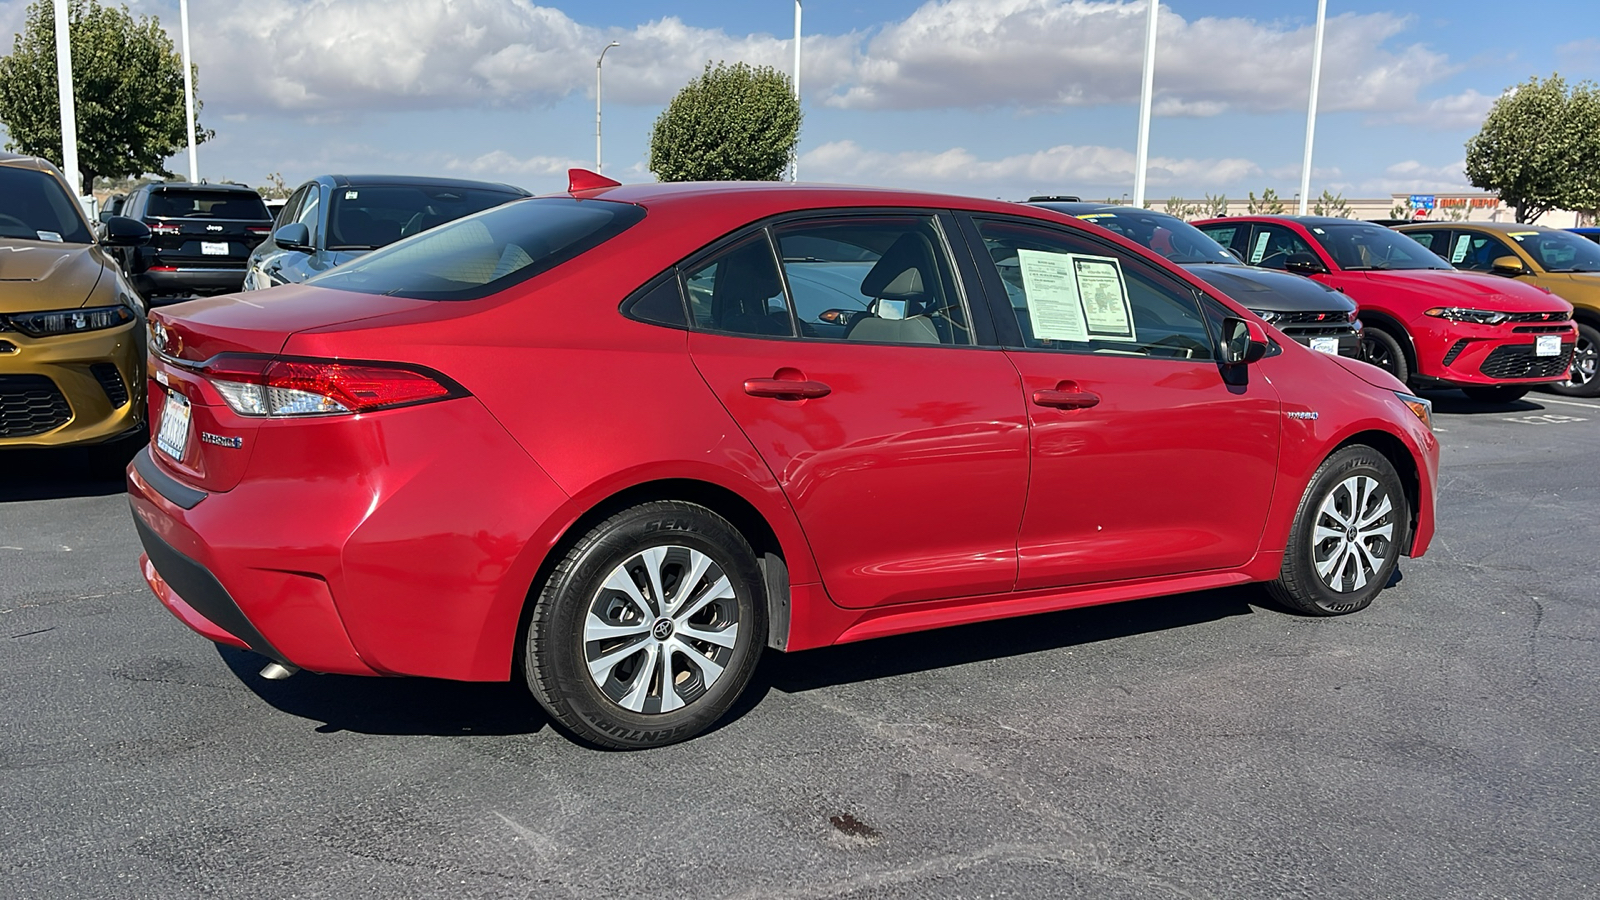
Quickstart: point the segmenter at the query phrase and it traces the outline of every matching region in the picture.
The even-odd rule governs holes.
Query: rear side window
[[[706,330],[748,335],[793,336],[794,330],[786,300],[782,280],[765,233],[759,231],[685,273],[684,282],[696,326]]]
[[[180,190],[154,190],[150,192],[145,215],[153,217],[172,218],[193,218],[268,221],[271,217],[263,200],[256,193],[243,191],[212,191],[184,189]]]
[[[405,185],[359,185],[333,189],[330,209],[328,250],[371,250],[447,222],[517,199],[522,195],[504,192],[441,186],[437,187]]]
[[[646,214],[641,207],[610,201],[554,197],[523,200],[503,205],[416,235],[310,279],[306,282],[328,288],[425,300],[469,300],[482,298],[556,267],[600,245],[641,221]]]

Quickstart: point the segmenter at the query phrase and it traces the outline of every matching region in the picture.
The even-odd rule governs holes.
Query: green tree
[[[1584,209],[1600,208],[1600,92],[1593,83],[1583,82],[1570,89],[1560,75],[1547,79],[1531,78],[1507,91],[1495,101],[1480,131],[1466,143],[1466,174],[1474,186],[1498,192],[1502,200],[1515,208],[1517,223],[1532,222],[1555,208]]]
[[[1272,188],[1268,188],[1263,191],[1262,197],[1258,199],[1253,192],[1249,192],[1247,210],[1248,214],[1281,215],[1286,213],[1286,207],[1283,201]]]
[[[1228,201],[1225,193],[1214,196],[1206,193],[1200,209],[1201,214],[1207,218],[1214,218],[1227,215]]]
[[[1354,213],[1341,193],[1335,194],[1325,189],[1319,198],[1313,200],[1311,210],[1314,215],[1344,218],[1354,218]]]
[[[650,144],[650,169],[662,182],[717,180],[778,181],[794,155],[799,137],[801,111],[788,76],[770,67],[752,67],[744,63],[708,65],[702,74],[679,91],[653,125]]]
[[[1165,202],[1165,212],[1169,214],[1186,220],[1198,217],[1202,211],[1199,205],[1186,201],[1181,196],[1175,195]]]
[[[154,173],[170,177],[164,161],[182,150],[187,143],[181,58],[155,16],[133,17],[125,7],[104,7],[94,0],[70,0],[69,14],[79,165],[85,191],[91,190],[96,177],[120,178]],[[28,6],[23,31],[15,36],[11,54],[0,59],[0,119],[9,133],[8,150],[44,157],[61,166],[63,162],[52,0],[36,0]],[[203,141],[215,134],[197,126],[197,141]]]

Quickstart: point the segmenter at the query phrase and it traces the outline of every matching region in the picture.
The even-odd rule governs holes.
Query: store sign
[[[1409,199],[1410,204],[1414,209],[1432,210],[1436,204],[1436,199],[1435,195],[1430,195],[1412,194]]]

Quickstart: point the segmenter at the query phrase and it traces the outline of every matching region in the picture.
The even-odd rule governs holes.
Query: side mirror
[[[1515,256],[1508,255],[1495,258],[1491,264],[1493,273],[1514,276],[1526,274],[1527,269],[1522,260]]]
[[[1223,320],[1222,364],[1232,366],[1254,363],[1263,358],[1269,349],[1268,337],[1264,329],[1259,323],[1235,317],[1230,317]]]
[[[277,229],[272,236],[273,243],[283,249],[294,251],[313,252],[308,226],[300,222],[292,222]]]
[[[140,221],[126,217],[113,215],[103,219],[104,225],[104,235],[101,241],[106,246],[124,247],[141,246],[149,242],[151,235],[149,228]]]
[[[1328,268],[1313,254],[1301,252],[1290,254],[1285,262],[1285,269],[1290,272],[1308,276],[1328,273]]]
[[[112,218],[116,216],[115,212],[108,208],[102,208],[98,214],[98,221],[103,224],[109,222]]]

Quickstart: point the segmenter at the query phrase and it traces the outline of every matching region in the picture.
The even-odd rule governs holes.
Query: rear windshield
[[[270,216],[262,199],[254,192],[186,189],[151,190],[145,214],[153,217],[240,220],[269,220]]]
[[[333,189],[329,228],[329,250],[373,250],[428,229],[507,202],[526,195],[499,191],[437,186],[368,185]]]
[[[469,300],[485,297],[564,263],[618,235],[644,218],[643,208],[617,202],[556,197],[519,200],[450,223],[406,239],[313,278],[306,283],[334,289],[426,300]]]
[[[1313,236],[1335,260],[1342,270],[1451,269],[1446,261],[1409,236],[1378,225],[1367,223],[1323,224],[1308,227]]]
[[[16,238],[39,241],[86,244],[92,242],[92,237],[72,198],[64,187],[50,174],[40,170],[0,165],[0,238]]]

